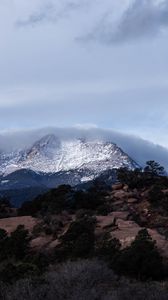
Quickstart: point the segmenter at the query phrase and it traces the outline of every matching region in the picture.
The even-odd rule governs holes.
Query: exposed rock
[[[120,190],[123,188],[123,184],[119,183],[115,184],[112,186],[112,189],[113,191]]]
[[[125,191],[122,189],[115,191],[112,193],[115,198],[120,199],[136,198],[137,199],[139,198],[139,194],[136,192],[131,192]]]
[[[126,221],[119,219],[116,221],[118,228],[118,229],[112,232],[112,236],[120,240],[120,242],[123,248],[129,246],[131,243],[135,238],[141,228],[139,225],[132,221]]]
[[[168,189],[164,189],[164,190],[161,191],[166,195],[168,194]]]
[[[123,199],[121,200],[117,200],[113,202],[113,206],[120,206],[124,205],[125,200]]]
[[[146,190],[142,192],[141,195],[142,198],[148,198],[149,192],[149,190]]]
[[[97,227],[100,227],[98,228],[103,229],[111,226],[111,227],[115,225],[115,221],[116,221],[115,217],[113,215],[109,215],[107,216],[99,216],[95,217],[97,218]]]
[[[115,211],[117,212],[113,212],[109,214],[116,219],[118,219],[125,220],[125,222],[128,218],[129,214],[129,212],[123,211]]]
[[[127,192],[126,195],[127,198],[138,198],[139,197],[138,193],[132,192]]]
[[[39,250],[40,249],[45,248],[50,244],[52,240],[52,236],[40,236],[36,238],[31,241],[31,248],[35,250]]]
[[[120,190],[114,193],[114,197],[120,199],[125,198],[127,195],[127,193],[122,190]]]
[[[124,185],[123,189],[126,193],[127,191],[128,193],[129,187],[128,185]]]
[[[111,235],[119,240],[123,248],[124,248],[130,245],[137,235],[140,230],[143,229],[143,228],[133,221],[126,221],[122,219],[117,219],[116,222],[116,229],[111,231]],[[156,241],[157,246],[160,252],[164,257],[168,258],[168,242],[164,236],[160,234],[155,230],[154,230],[147,228],[148,232],[151,236],[154,241]]]
[[[138,212],[143,213],[147,211],[149,212],[150,208],[150,202],[149,204],[148,200],[144,199],[143,201],[139,202],[137,208]]]
[[[130,204],[137,203],[139,201],[135,198],[130,198],[126,201]]]
[[[48,247],[49,249],[53,249],[59,245],[60,245],[60,240],[57,239],[55,240],[50,243],[49,243]]]

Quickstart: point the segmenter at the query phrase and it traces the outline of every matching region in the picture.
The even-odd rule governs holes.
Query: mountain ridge
[[[0,158],[0,197],[9,197],[15,205],[19,205],[26,200],[30,200],[37,195],[44,192],[49,189],[54,188],[65,183],[72,186],[87,186],[87,183],[91,182],[95,179],[100,177],[103,178],[109,177],[112,184],[116,181],[116,177],[115,170],[124,167],[130,169],[134,169],[140,166],[132,159],[120,148],[116,144],[109,142],[104,142],[100,140],[87,140],[82,138],[74,139],[61,139],[54,135],[50,134],[44,136],[38,140],[29,148],[7,153],[1,153]]]
[[[93,177],[108,169],[116,169],[122,167],[126,167],[129,169],[134,169],[139,165],[132,159],[120,148],[114,143],[108,142],[104,142],[100,140],[88,140],[75,138],[66,140],[57,138],[54,134],[49,134],[36,141],[29,149],[22,149],[15,152],[1,154],[0,159],[0,170],[1,174],[6,175],[20,169],[29,169],[36,172],[51,173],[55,173],[63,171],[82,169],[87,169],[92,171],[94,176]]]

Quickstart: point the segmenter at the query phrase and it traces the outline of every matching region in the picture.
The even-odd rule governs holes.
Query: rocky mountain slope
[[[86,183],[100,176],[109,177],[108,171],[110,173],[110,182],[115,182],[115,176],[113,169],[124,167],[126,167],[131,170],[139,166],[125,153],[115,144],[98,140],[70,139],[60,139],[53,135],[47,135],[37,141],[29,149],[22,149],[8,153],[0,151],[0,196],[8,197],[17,205],[25,201],[34,198],[37,194],[45,192],[49,188],[53,188],[63,184],[68,184],[72,186],[75,186]]]
[[[22,149],[18,151],[10,153],[5,153],[1,152],[0,159],[0,170],[1,174],[6,175],[20,169],[28,169],[36,172],[51,173],[56,173],[61,171],[78,170],[85,169],[90,170],[92,174],[92,178],[100,174],[107,169],[113,169],[123,167],[128,167],[129,169],[133,169],[138,166],[134,161],[115,144],[109,142],[105,143],[105,142],[96,140],[92,141],[88,141],[80,139],[62,140],[58,139],[55,135],[48,135],[33,144],[34,145],[28,149]],[[87,181],[87,178],[83,178],[84,181]]]

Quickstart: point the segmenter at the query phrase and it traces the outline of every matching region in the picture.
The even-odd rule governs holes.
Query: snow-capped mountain
[[[93,141],[82,139],[58,139],[54,134],[44,136],[43,138],[34,143],[34,145],[28,149],[7,153],[0,153],[0,172],[2,175],[6,175],[21,169],[28,169],[36,172],[51,173],[73,170],[87,170],[86,175],[81,179],[84,181],[90,180],[99,175],[105,170],[118,168],[122,167],[126,167],[130,169],[133,169],[139,166],[133,160],[116,145],[110,142],[105,142],[98,140],[93,140]],[[89,171],[89,179],[87,174]]]
[[[116,173],[114,169],[124,167],[131,169],[137,168],[139,166],[135,162],[115,144],[99,140],[77,139],[79,138],[69,139],[62,139],[52,134],[53,135],[47,135],[37,141],[30,147],[26,149],[22,149],[5,153],[7,152],[0,151],[0,197],[6,197],[10,199],[14,205],[18,206],[25,201],[29,200],[51,188],[55,188],[62,184],[68,184],[72,186],[82,186],[96,178],[108,179],[111,184],[116,181]]]

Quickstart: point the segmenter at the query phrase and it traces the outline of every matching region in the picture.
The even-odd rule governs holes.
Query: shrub
[[[20,263],[18,264],[8,263],[1,269],[0,274],[0,280],[7,283],[11,283],[23,278],[35,276],[39,275],[39,269],[35,265],[27,263]]]
[[[0,262],[2,261],[6,258],[8,249],[8,243],[9,239],[7,233],[4,229],[0,229]]]
[[[33,201],[25,202],[18,211],[19,216],[20,215],[30,215],[34,216],[38,213],[45,215],[48,213],[60,213],[62,210],[70,208],[72,204],[71,204],[73,193],[71,186],[67,185],[62,185],[55,189],[52,189],[46,193],[35,198]]]
[[[107,234],[103,234],[103,235],[99,240],[96,245],[96,252],[95,252],[98,257],[106,261],[111,264],[115,258],[118,253],[119,253],[121,246],[121,245],[118,239],[114,238],[111,238],[110,234],[106,233]]]
[[[106,264],[96,260],[82,260],[77,262],[68,262],[55,267],[42,278],[36,279],[38,278],[20,280],[12,285],[0,284],[0,298],[4,300],[14,300],[18,299],[25,300],[56,300],[54,299],[61,300],[63,299],[68,300],[86,300],[131,300],[167,300],[168,293],[166,284],[150,283],[142,283],[128,280],[124,278],[120,279],[114,274],[112,270],[108,268]]]
[[[91,217],[88,217],[77,220],[71,224],[68,230],[61,239],[62,240],[61,249],[64,258],[72,258],[87,257],[91,255],[93,253],[94,249],[95,237],[94,233],[95,225],[95,219]]]
[[[141,280],[152,279],[163,279],[163,266],[162,259],[157,249],[155,241],[152,240],[146,229],[140,231],[135,239],[132,243],[131,246],[121,250],[119,254],[116,258],[113,264],[113,268],[115,269],[117,273],[130,276]]]
[[[120,182],[127,185],[131,188],[141,188],[147,185],[148,185],[148,181],[145,175],[142,171],[141,169],[129,170],[126,168],[122,168],[118,170],[117,171],[117,177]]]
[[[23,259],[28,252],[29,250],[29,244],[30,240],[29,237],[29,233],[27,229],[26,231],[23,225],[19,225],[15,231],[13,232],[12,232],[7,244],[6,243],[6,247],[8,247],[7,252],[10,258],[11,257],[15,257],[16,260]]]
[[[148,195],[150,203],[154,206],[162,205],[164,201],[165,197],[164,192],[163,194],[161,186],[157,185],[154,185],[151,190],[150,190]]]

